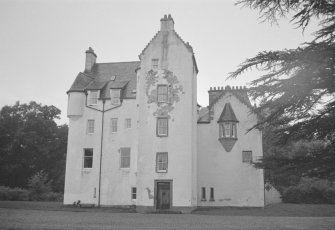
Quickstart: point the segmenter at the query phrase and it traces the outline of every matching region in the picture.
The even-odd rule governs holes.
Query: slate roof
[[[225,94],[230,93],[235,96],[240,101],[247,106],[252,109],[252,107],[251,103],[247,94],[247,89],[245,88],[240,87],[232,88],[230,86],[226,86],[224,90],[222,87],[220,91],[219,89],[217,90],[221,92],[218,97],[215,98],[210,104],[210,105],[205,108],[200,109],[203,110],[201,114],[199,111],[199,114],[198,123],[210,123],[211,119],[211,115],[213,114],[213,108],[214,106]],[[235,117],[235,118],[237,122],[236,115]],[[210,92],[212,89],[211,87]]]
[[[140,61],[134,61],[132,62],[104,63],[95,63],[90,72],[80,72],[77,76],[74,82],[68,92],[83,92],[87,90],[101,90],[100,94],[100,98],[108,99],[110,96],[109,89],[114,88],[124,88],[123,94],[123,98],[136,98],[136,96],[133,92],[136,88],[137,81],[136,76],[136,69],[140,67]],[[116,76],[114,81],[111,80],[112,76]]]
[[[230,103],[226,103],[222,112],[218,121],[219,122],[224,122],[231,121],[238,122],[238,121],[234,112],[232,108]]]

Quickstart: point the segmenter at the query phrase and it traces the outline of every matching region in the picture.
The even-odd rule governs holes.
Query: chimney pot
[[[160,20],[161,22],[161,31],[170,31],[174,30],[174,21],[171,15],[170,16],[170,13],[168,17],[166,14],[163,16],[165,17]]]

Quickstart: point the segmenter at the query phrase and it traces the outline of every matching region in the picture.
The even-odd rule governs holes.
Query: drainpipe
[[[111,111],[112,110],[121,106],[121,104],[114,107],[110,108],[106,110],[105,109],[105,99],[102,100],[103,106],[102,110],[101,110],[94,108],[91,107],[87,105],[87,93],[84,94],[86,94],[85,105],[86,108],[94,110],[102,113],[102,121],[101,138],[100,156],[99,177],[99,181],[98,190],[99,188],[98,195],[98,207],[100,207],[101,199],[100,200],[101,190],[101,177],[102,165],[103,141],[104,123],[104,116],[105,112]]]
[[[101,143],[100,154],[100,158],[99,175],[99,181],[98,190],[99,188],[98,195],[98,207],[100,207],[101,193],[101,177],[102,165],[102,161],[103,145],[103,141],[104,125],[104,115],[105,111],[104,110],[105,104],[105,100],[103,100],[102,103],[103,103],[102,114],[101,135]]]

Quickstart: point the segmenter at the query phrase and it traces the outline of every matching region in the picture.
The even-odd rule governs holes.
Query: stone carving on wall
[[[153,106],[157,107],[153,114],[156,117],[166,117],[170,118],[170,112],[174,110],[175,106],[180,100],[180,95],[185,93],[182,86],[179,81],[177,77],[169,70],[164,69],[162,70],[156,70],[158,71],[152,70],[148,71],[145,79],[146,81],[146,91],[147,101],[148,107]],[[168,87],[168,103],[158,103],[157,98],[157,84],[166,84]]]

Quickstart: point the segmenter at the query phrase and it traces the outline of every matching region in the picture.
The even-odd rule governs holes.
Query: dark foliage
[[[265,138],[264,159],[256,164],[256,167],[268,169],[267,178],[280,187],[291,186],[296,186],[302,177],[315,177],[334,180],[335,176],[335,51],[334,33],[335,25],[335,1],[329,0],[242,0],[237,2],[237,5],[259,10],[262,20],[275,24],[280,17],[292,16],[291,21],[303,30],[308,26],[311,20],[319,20],[319,29],[314,33],[315,37],[312,41],[303,44],[295,49],[272,51],[263,51],[242,63],[229,77],[234,78],[251,69],[261,70],[262,75],[251,83],[250,96],[260,104],[255,110],[261,117],[260,122],[251,128],[260,128],[264,130]],[[300,140],[313,141],[319,140],[325,143],[324,148],[313,151],[304,151],[297,155],[293,154],[292,144]]]
[[[48,174],[53,191],[62,192],[64,184],[65,159],[67,140],[67,125],[57,126],[54,120],[59,118],[60,110],[53,106],[43,106],[35,102],[31,102],[28,104],[21,104],[18,102],[12,106],[4,106],[0,112],[0,185],[12,187],[27,187],[28,178],[42,170]]]

